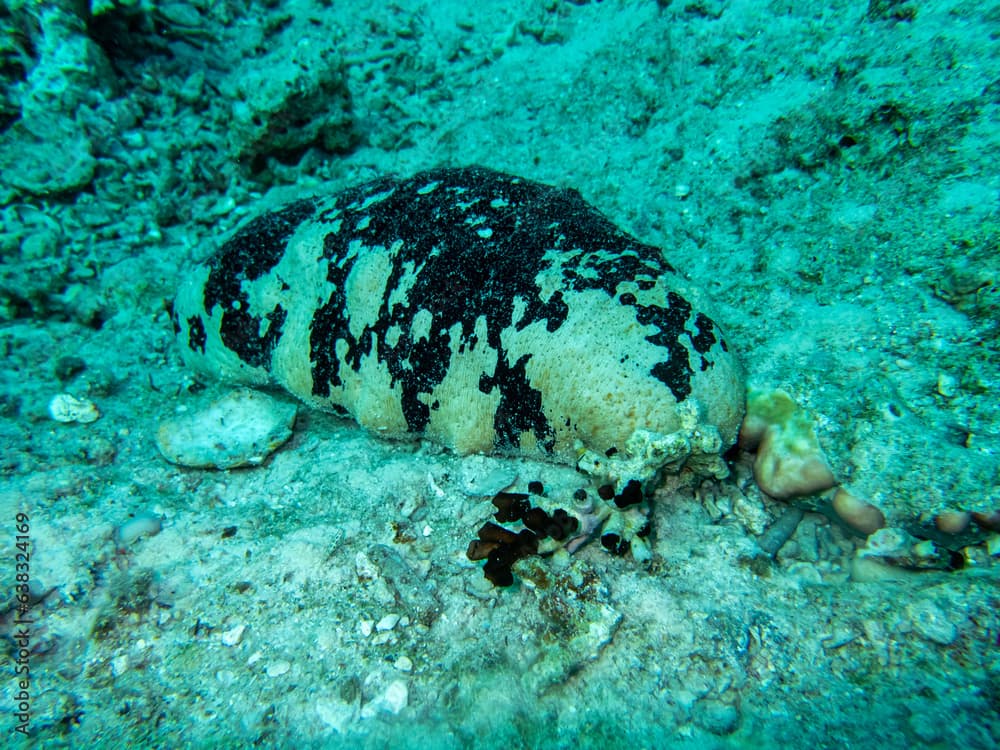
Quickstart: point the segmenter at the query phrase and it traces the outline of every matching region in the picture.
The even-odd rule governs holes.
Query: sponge
[[[812,495],[836,486],[836,480],[816,436],[813,421],[788,393],[782,390],[751,389],[748,394],[747,414],[740,431],[740,445],[749,450],[758,450],[753,468],[755,480],[763,492],[776,499],[788,499]]]

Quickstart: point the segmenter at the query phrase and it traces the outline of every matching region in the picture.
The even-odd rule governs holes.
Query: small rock
[[[45,124],[47,132],[43,135],[35,135],[23,118],[5,130],[0,138],[0,170],[11,187],[38,196],[48,196],[75,192],[86,186],[92,181],[97,166],[93,145],[74,121],[67,117],[57,117]]]
[[[387,614],[379,620],[375,626],[376,630],[380,632],[391,631],[400,622],[400,616],[397,614]]]
[[[913,624],[913,628],[916,633],[927,640],[940,645],[947,646],[954,643],[958,635],[957,628],[947,618],[938,606],[929,601],[921,601],[910,605],[907,610]]]
[[[823,648],[830,650],[838,649],[856,640],[858,636],[851,628],[845,627],[840,627],[831,633],[821,638]]]
[[[475,455],[464,458],[459,468],[458,484],[461,491],[468,496],[485,496],[494,495],[512,485],[517,480],[517,473],[514,468],[504,465],[489,457]]]
[[[797,581],[801,584],[810,585],[819,585],[823,583],[822,575],[816,566],[807,562],[795,562],[788,565],[787,572],[789,577]]]
[[[385,691],[361,709],[361,718],[370,718],[381,712],[390,713],[395,715],[408,705],[408,689],[406,683],[400,679],[389,684]]]
[[[283,675],[289,672],[291,666],[289,662],[285,660],[279,660],[268,665],[265,671],[269,677],[275,677]]]
[[[245,625],[239,624],[231,629],[222,633],[221,638],[222,643],[227,646],[232,647],[240,643],[245,629]]]
[[[154,536],[162,530],[162,517],[155,513],[147,511],[138,514],[115,529],[114,536],[117,549],[124,551],[141,538]]]
[[[986,541],[986,550],[990,556],[996,556],[1000,555],[1000,534],[992,534]]]
[[[53,397],[48,406],[49,415],[53,420],[63,423],[77,423],[86,424],[95,422],[101,415],[95,404],[87,399],[80,399],[64,392]]]
[[[384,700],[384,710],[393,714],[397,714],[408,705],[408,689],[405,682],[399,680],[391,683],[386,690],[383,696]]]
[[[111,664],[111,669],[113,676],[117,677],[125,673],[129,668],[129,660],[127,655],[123,654],[119,654],[112,659]]]
[[[98,435],[93,435],[81,445],[81,451],[84,458],[89,464],[97,466],[107,466],[113,462],[117,454],[117,449],[114,444],[108,439]]]
[[[947,398],[952,398],[957,394],[958,388],[958,381],[956,377],[948,373],[941,372],[938,376],[936,390],[938,394]]]
[[[740,713],[733,705],[715,700],[702,700],[695,705],[694,716],[695,722],[702,728],[718,736],[723,736],[731,734],[738,728],[740,720]]]
[[[941,720],[940,715],[927,705],[907,706],[911,712],[908,721],[909,726],[914,735],[921,740],[922,746],[930,746],[945,741],[944,729],[945,725]]]
[[[217,680],[221,685],[230,686],[236,681],[236,674],[231,670],[224,669],[216,672],[215,676]]]
[[[410,672],[413,668],[413,662],[409,657],[402,655],[395,661],[394,665],[396,669],[402,672]]]
[[[357,716],[358,710],[357,702],[348,702],[330,697],[318,698],[315,705],[316,713],[323,723],[340,733],[344,733]]]
[[[170,462],[187,467],[224,469],[260,464],[291,436],[297,409],[294,405],[248,389],[234,390],[207,407],[162,423],[157,434],[157,445],[162,455]]]

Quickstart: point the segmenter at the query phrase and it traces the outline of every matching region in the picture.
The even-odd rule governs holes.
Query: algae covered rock
[[[157,434],[157,445],[162,455],[170,462],[187,467],[226,469],[260,464],[291,436],[296,413],[295,405],[280,401],[264,394],[239,388],[204,408],[182,414],[161,424]]]
[[[308,37],[289,36],[284,43],[271,52],[246,61],[223,82],[223,90],[233,105],[228,137],[231,151],[238,157],[295,153],[315,144],[333,152],[343,151],[353,139],[350,98],[342,72],[342,61],[326,42]]]
[[[771,497],[786,499],[811,495],[835,487],[836,481],[818,440],[812,419],[785,391],[754,389],[748,394],[746,419],[741,429],[740,439],[743,446],[757,452],[754,464],[754,478],[760,488]]]

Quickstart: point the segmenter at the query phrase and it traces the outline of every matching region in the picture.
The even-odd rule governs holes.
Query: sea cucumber
[[[653,247],[619,229],[575,192],[480,167],[433,169],[403,180],[383,178],[327,196],[306,198],[261,215],[240,228],[206,263],[188,272],[175,303],[173,319],[186,363],[197,370],[235,383],[277,383],[308,404],[351,417],[374,434],[397,439],[422,437],[463,453],[509,453],[574,464],[593,476],[606,505],[614,509],[636,504],[662,471],[687,467],[718,476],[726,472],[720,455],[735,441],[745,406],[743,371],[720,329],[705,313],[701,294]]]

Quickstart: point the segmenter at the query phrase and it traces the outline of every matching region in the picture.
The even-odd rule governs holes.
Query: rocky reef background
[[[1000,58],[997,8],[973,2],[488,2],[480,3],[7,1],[0,5],[0,390],[4,524],[27,512],[33,544],[32,738],[40,746],[321,744],[516,747],[724,746],[774,744],[991,747],[999,741],[997,545],[982,528],[943,537],[933,529],[942,515],[1000,510],[998,317],[1000,313]],[[516,587],[498,593],[464,557],[464,542],[489,513],[487,494],[512,481],[566,482],[560,469],[377,442],[340,419],[301,411],[293,439],[262,468],[206,473],[169,466],[157,454],[154,437],[160,421],[204,398],[173,349],[168,310],[181,268],[206,257],[227,232],[265,206],[387,174],[474,162],[573,188],[707,289],[755,387],[783,387],[812,414],[834,472],[853,493],[880,507],[893,527],[937,545],[931,564],[858,569],[865,540],[811,511],[770,554],[755,540],[788,510],[755,489],[743,456],[728,481],[671,487],[656,498],[654,560],[644,567],[588,546],[569,558],[524,562]],[[99,418],[54,422],[48,405],[61,392],[93,405]],[[132,534],[128,523],[153,514],[163,526]],[[2,602],[9,630],[15,602]]]

